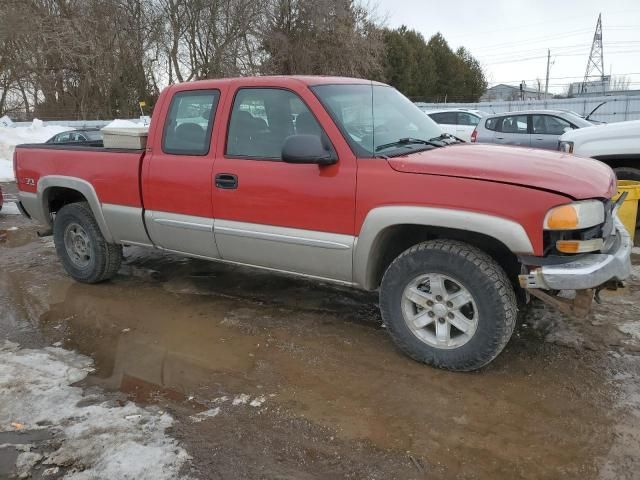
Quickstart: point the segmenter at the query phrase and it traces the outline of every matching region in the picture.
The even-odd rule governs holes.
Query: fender
[[[113,242],[113,236],[110,231],[105,220],[101,204],[95,191],[92,185],[88,182],[79,178],[73,177],[54,175],[40,177],[38,181],[37,186],[37,197],[38,201],[34,203],[29,202],[31,207],[36,210],[29,213],[42,223],[51,226],[51,219],[48,204],[48,190],[53,187],[62,187],[71,189],[80,193],[86,198],[102,234],[107,242]]]
[[[410,206],[385,206],[372,209],[367,215],[361,229],[354,252],[354,282],[367,290],[371,290],[375,288],[374,270],[379,254],[376,247],[382,232],[389,227],[397,225],[418,225],[450,228],[460,230],[465,230],[486,235],[500,241],[516,254],[533,254],[534,250],[530,239],[522,225],[512,220],[481,213],[460,210],[430,207]]]

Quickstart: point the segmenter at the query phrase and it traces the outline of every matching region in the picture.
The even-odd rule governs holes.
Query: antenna
[[[581,93],[586,93],[588,81],[590,77],[599,77],[602,85],[603,93],[604,95],[605,85],[605,75],[603,57],[602,30],[601,14],[600,12],[597,22],[593,38],[592,46],[587,64],[585,75],[581,88]]]

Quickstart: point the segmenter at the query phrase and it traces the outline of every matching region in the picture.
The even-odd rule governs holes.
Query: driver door
[[[356,160],[319,102],[307,88],[302,87],[297,91],[270,87],[266,85],[247,88],[238,85],[225,111],[229,132],[221,141],[214,167],[214,235],[222,258],[229,261],[343,281],[352,281],[352,255],[354,239]],[[338,158],[337,164],[323,166],[312,164],[291,164],[281,161],[282,142],[289,136],[297,134],[325,135],[330,141]]]

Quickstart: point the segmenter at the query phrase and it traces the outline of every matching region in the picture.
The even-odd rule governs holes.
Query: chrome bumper
[[[566,290],[579,290],[599,287],[608,281],[625,279],[631,274],[631,265],[630,256],[632,248],[632,241],[627,231],[619,219],[615,217],[615,225],[617,233],[617,238],[611,252],[586,255],[572,262],[556,265],[542,266],[528,274],[520,275],[519,279],[521,287],[528,289]]]

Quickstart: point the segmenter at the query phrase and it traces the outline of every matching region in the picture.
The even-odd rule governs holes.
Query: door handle
[[[220,173],[215,175],[215,187],[222,189],[236,189],[238,186],[238,180],[237,175],[224,173]]]
[[[499,140],[503,140],[505,138],[503,137],[494,137]]]

